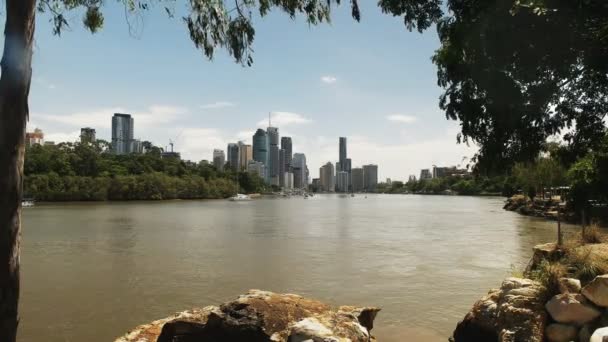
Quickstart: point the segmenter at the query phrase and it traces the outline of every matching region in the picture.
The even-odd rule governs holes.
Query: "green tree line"
[[[91,143],[63,143],[53,146],[34,145],[26,149],[24,168],[25,177],[24,184],[25,195],[43,201],[85,201],[130,200],[195,199],[207,199],[226,198],[237,192],[237,178],[239,192],[261,192],[265,190],[263,180],[256,175],[244,172],[235,173],[228,170],[224,172],[219,171],[213,166],[204,162],[195,163],[174,158],[162,158],[160,149],[149,144],[146,153],[140,154],[116,155],[111,153],[108,142],[101,140]]]

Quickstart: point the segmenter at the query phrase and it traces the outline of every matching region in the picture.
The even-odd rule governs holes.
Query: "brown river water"
[[[353,198],[334,195],[318,195],[312,198],[262,199],[249,202],[207,201],[185,201],[39,204],[23,211],[21,317],[19,341],[74,341],[101,342],[111,341],[136,326],[191,307],[219,304],[253,288],[301,294],[337,305],[372,305],[382,307],[372,332],[382,341],[446,341],[456,324],[476,300],[491,288],[498,287],[503,278],[524,267],[530,256],[533,245],[555,239],[556,224],[502,210],[503,198],[397,195],[359,195]],[[572,231],[577,227],[565,226]]]

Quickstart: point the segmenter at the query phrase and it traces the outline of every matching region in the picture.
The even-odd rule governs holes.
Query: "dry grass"
[[[608,273],[608,245],[588,245],[569,250],[564,261],[563,262],[570,268],[573,277],[580,279],[582,284],[584,285],[593,280],[596,276]]]
[[[587,227],[582,235],[582,244],[596,244],[606,242],[606,236],[601,229],[597,223],[594,223]]]
[[[530,272],[530,277],[542,284],[546,291],[542,294],[543,300],[547,300],[553,296],[559,293],[559,279],[568,276],[568,270],[567,266],[560,262],[551,262],[543,260],[534,271]]]

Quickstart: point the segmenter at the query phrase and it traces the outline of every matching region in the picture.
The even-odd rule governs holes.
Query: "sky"
[[[379,165],[379,179],[407,180],[410,174],[419,175],[421,168],[429,168],[433,165],[457,165],[475,153],[476,147],[455,143],[459,127],[457,122],[447,120],[437,104],[442,88],[437,86],[436,69],[429,58],[440,45],[434,28],[422,34],[407,31],[401,18],[382,14],[373,1],[361,3],[362,18],[360,24],[352,20],[349,6],[334,7],[332,23],[310,27],[301,16],[293,20],[277,10],[264,18],[255,18],[254,65],[244,68],[220,50],[211,62],[190,41],[186,26],[180,18],[169,19],[162,8],[153,8],[142,15],[126,17],[123,7],[110,1],[104,9],[105,21],[102,31],[93,35],[82,27],[80,13],[68,13],[70,28],[59,37],[53,35],[49,15],[39,14],[37,18],[28,129],[41,128],[47,141],[77,141],[81,127],[94,127],[100,139],[111,140],[111,116],[116,112],[133,114],[136,137],[166,148],[171,139],[184,158],[195,161],[212,159],[212,149],[226,149],[227,143],[242,140],[249,144],[255,129],[267,127],[269,113],[281,136],[292,136],[294,152],[306,154],[311,178],[318,177],[320,165],[338,160],[338,137],[345,136],[348,140],[348,155],[354,167],[372,163]]]

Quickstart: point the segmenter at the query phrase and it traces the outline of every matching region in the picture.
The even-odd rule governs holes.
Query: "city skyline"
[[[335,147],[336,136],[349,137],[349,157],[357,161],[352,167],[374,162],[381,165],[379,178],[402,179],[434,164],[454,165],[476,151],[456,144],[457,122],[448,122],[437,104],[441,91],[436,82],[436,70],[429,58],[440,45],[434,32],[419,34],[406,31],[401,19],[383,15],[374,3],[361,3],[362,22],[353,22],[347,3],[335,9],[331,24],[310,28],[301,17],[294,21],[273,13],[256,25],[254,64],[251,68],[243,68],[221,53],[212,62],[206,61],[187,39],[175,40],[184,30],[181,20],[169,20],[161,13],[151,12],[138,38],[130,38],[123,8],[116,4],[104,5],[105,29],[93,36],[76,23],[59,38],[52,35],[51,23],[38,19],[36,49],[33,68],[37,71],[32,81],[29,130],[41,127],[50,141],[76,141],[81,127],[96,128],[98,138],[110,139],[110,124],[107,119],[108,113],[131,113],[136,122],[137,136],[165,148],[171,139],[184,158],[192,160],[208,159],[215,147],[226,148],[228,142],[250,141],[252,127],[266,128],[268,111],[275,113],[271,123],[281,128],[281,134],[294,138],[294,148],[307,155],[312,177],[317,177],[318,166],[329,160],[336,162]],[[120,63],[107,63],[107,55],[121,55]],[[167,61],[172,61],[171,67],[158,69]],[[173,49],[159,49],[158,45],[173,46]],[[87,63],[80,56],[86,51]],[[374,51],[387,51],[381,56]]]

